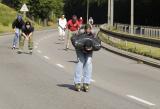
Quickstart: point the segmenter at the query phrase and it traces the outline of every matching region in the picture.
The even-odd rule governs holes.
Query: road
[[[65,44],[64,42],[58,40],[58,34],[57,30],[46,30],[40,31],[34,33],[35,48],[32,56],[26,53],[21,54],[17,54],[17,50],[11,50],[11,44],[13,35],[0,36],[0,109],[76,109],[142,109],[160,109],[160,70],[157,68],[142,64],[137,64],[137,62],[117,55],[102,49],[98,52],[95,52],[93,56],[93,73],[91,89],[88,93],[84,92],[78,92],[74,91],[73,80],[73,74],[75,66],[76,60],[76,55],[73,47],[67,51],[64,50]]]

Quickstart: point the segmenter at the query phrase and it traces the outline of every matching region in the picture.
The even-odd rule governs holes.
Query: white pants
[[[60,27],[58,27],[59,31],[59,35],[60,37],[64,37],[65,35],[65,30]]]

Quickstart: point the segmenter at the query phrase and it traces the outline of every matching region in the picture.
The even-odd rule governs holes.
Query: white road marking
[[[56,64],[58,67],[63,68],[64,68],[64,66],[60,64]]]
[[[91,82],[97,82],[95,80],[91,79]]]
[[[42,51],[38,50],[37,51],[38,53],[42,53]]]
[[[37,45],[40,43],[35,43]]]
[[[44,56],[45,59],[49,60],[50,58],[48,56]]]
[[[139,98],[131,95],[128,95],[126,96],[132,99],[136,100],[142,103],[146,104],[150,106],[154,106],[156,105],[150,102]]]
[[[37,46],[33,47],[36,49],[39,47]]]

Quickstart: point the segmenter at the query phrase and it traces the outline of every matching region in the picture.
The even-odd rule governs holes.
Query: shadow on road
[[[55,44],[58,44],[56,45],[60,44],[64,44],[64,42],[55,42]]]
[[[76,91],[75,90],[74,85],[68,84],[57,84],[58,87],[68,88],[68,89]]]
[[[17,50],[17,54],[20,55],[24,54],[28,55],[32,55],[34,53],[24,52],[19,53]]]
[[[69,49],[63,48],[65,49],[58,49],[60,52],[60,50],[63,51],[76,51],[73,49]]]
[[[78,61],[68,61],[66,62],[74,63],[78,63]]]

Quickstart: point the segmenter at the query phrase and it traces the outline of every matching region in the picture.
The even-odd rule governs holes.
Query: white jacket
[[[67,22],[66,18],[62,19],[61,17],[58,22],[59,22],[58,25],[59,23],[59,27],[63,29],[66,28]]]

